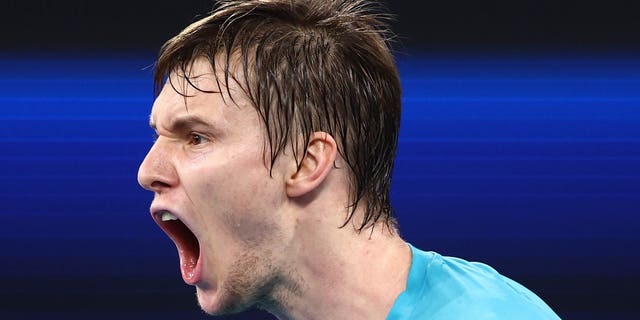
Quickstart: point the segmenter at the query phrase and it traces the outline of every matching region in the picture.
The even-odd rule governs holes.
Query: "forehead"
[[[185,69],[177,68],[171,72],[162,90],[154,102],[151,115],[151,121],[154,125],[157,121],[162,121],[162,117],[172,118],[182,113],[220,113],[230,108],[220,108],[220,106],[233,107],[229,109],[242,109],[249,104],[236,80],[235,76],[230,76],[227,84],[225,80],[224,72],[220,70],[214,71],[208,60],[204,58],[199,58],[186,65]]]

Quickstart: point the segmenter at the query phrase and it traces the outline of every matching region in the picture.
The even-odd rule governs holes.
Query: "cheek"
[[[190,178],[199,183],[189,184],[190,198],[203,223],[207,224],[207,229],[214,230],[228,235],[232,238],[253,246],[266,242],[278,233],[279,227],[280,210],[285,199],[283,185],[279,185],[276,179],[270,177],[267,169],[259,162],[241,162],[236,158],[233,163],[216,167],[201,168],[193,171]]]
[[[262,243],[268,242],[279,233],[280,225],[279,221],[280,217],[280,210],[282,201],[276,186],[272,181],[262,181],[258,179],[250,179],[246,184],[239,184],[229,190],[230,192],[229,197],[233,199],[233,208],[229,207],[229,211],[225,212],[225,219],[233,234],[244,243],[251,246],[258,246]]]

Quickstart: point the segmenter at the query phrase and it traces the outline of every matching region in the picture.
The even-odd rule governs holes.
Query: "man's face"
[[[216,314],[238,311],[266,297],[279,279],[283,278],[283,260],[292,228],[286,214],[287,197],[284,189],[286,163],[277,160],[271,178],[263,156],[264,131],[256,111],[243,97],[240,90],[231,82],[230,87],[237,106],[226,93],[226,87],[218,88],[211,68],[206,60],[197,60],[190,71],[190,80],[200,89],[218,91],[223,93],[204,93],[185,83],[184,76],[173,73],[169,79],[176,89],[187,96],[185,106],[185,97],[179,93],[167,82],[152,108],[151,123],[159,136],[138,170],[138,180],[143,187],[154,192],[154,200],[151,206],[151,212],[154,219],[176,244],[180,258],[180,267],[184,281],[195,286],[200,305],[207,313]]]

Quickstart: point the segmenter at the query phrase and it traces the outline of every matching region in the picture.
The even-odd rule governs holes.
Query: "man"
[[[283,319],[557,319],[556,315],[533,293],[487,266],[416,249],[404,242],[398,233],[388,197],[400,119],[400,83],[394,60],[387,45],[388,34],[372,3],[362,0],[224,0],[212,14],[193,24],[162,46],[154,79],[160,92],[151,111],[150,123],[158,138],[141,165],[138,176],[140,185],[156,194],[150,210],[153,218],[177,245],[183,281],[195,287],[201,309],[212,315],[236,313],[255,305]]]

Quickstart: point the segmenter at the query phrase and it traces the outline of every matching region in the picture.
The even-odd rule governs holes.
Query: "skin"
[[[218,91],[223,93],[203,93],[184,83],[184,78],[174,73],[170,77],[172,83],[190,97],[184,98],[168,82],[152,107],[151,122],[159,137],[139,168],[138,183],[155,194],[151,212],[160,208],[171,211],[195,234],[200,245],[202,276],[195,285],[199,304],[205,312],[215,315],[241,311],[256,304],[282,319],[384,319],[399,294],[404,290],[411,260],[410,250],[402,239],[382,226],[359,233],[350,225],[340,229],[347,214],[349,176],[337,151],[335,140],[328,133],[318,132],[313,134],[299,169],[289,151],[283,154],[276,160],[270,177],[264,151],[264,128],[256,111],[242,95],[242,91],[232,82],[229,87],[236,103],[232,102],[225,89],[217,86],[210,66],[205,59],[197,59],[190,70],[190,78],[201,89]],[[353,220],[361,219],[361,212],[357,211]]]

